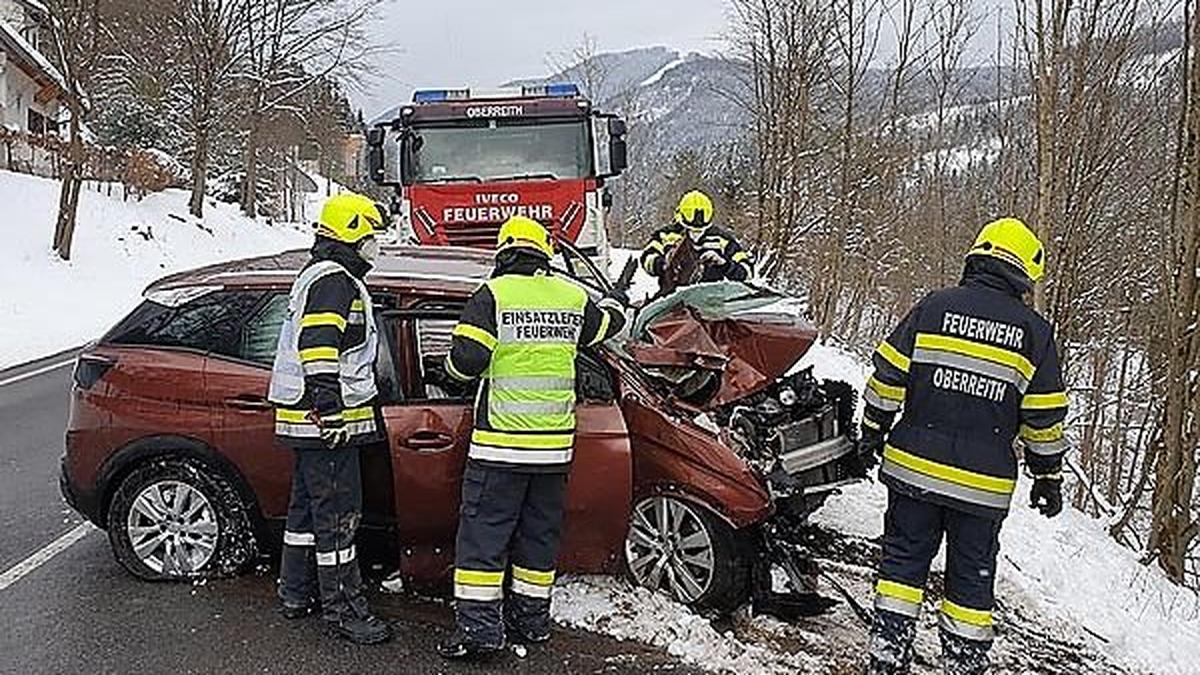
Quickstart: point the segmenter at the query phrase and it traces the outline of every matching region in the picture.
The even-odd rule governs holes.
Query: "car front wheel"
[[[157,460],[136,469],[124,479],[112,499],[108,514],[108,534],[116,559],[132,574],[146,580],[190,579],[200,576],[233,574],[254,557],[254,547],[243,501],[227,480],[200,463],[181,460]]]
[[[637,502],[634,507],[624,549],[627,571],[635,582],[650,589],[666,591],[683,604],[731,612],[746,599],[750,576],[750,557],[746,538],[708,510],[691,502],[668,496],[652,496]]]

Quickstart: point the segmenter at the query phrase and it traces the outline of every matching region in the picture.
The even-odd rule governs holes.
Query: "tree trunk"
[[[257,120],[252,120],[247,137],[244,158],[245,165],[244,170],[245,176],[242,197],[242,209],[244,214],[254,218],[257,214],[257,195],[258,143]]]
[[[207,122],[200,122],[197,126],[195,132],[195,146],[191,162],[191,193],[189,201],[189,212],[197,218],[203,218],[203,209],[206,187],[210,138]]]
[[[73,102],[70,106],[71,114],[69,125],[70,139],[68,149],[68,159],[63,170],[58,213],[53,243],[54,249],[62,260],[70,260],[80,191],[82,187],[84,153],[83,142],[80,134],[82,106]]]
[[[1174,259],[1169,261],[1171,277],[1167,331],[1167,375],[1164,399],[1162,448],[1155,467],[1155,484],[1152,502],[1152,521],[1148,551],[1173,581],[1183,584],[1186,574],[1186,559],[1191,541],[1196,536],[1197,524],[1192,521],[1192,504],[1196,477],[1197,413],[1193,407],[1196,394],[1195,370],[1200,367],[1200,353],[1194,335],[1199,316],[1196,272],[1200,259],[1200,114],[1197,97],[1200,92],[1200,62],[1196,52],[1200,36],[1200,14],[1192,5],[1186,53],[1187,61],[1183,113],[1187,119],[1181,166],[1184,178],[1178,185],[1183,194],[1176,201],[1182,207],[1176,209]]]

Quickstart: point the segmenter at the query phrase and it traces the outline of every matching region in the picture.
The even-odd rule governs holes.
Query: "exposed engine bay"
[[[832,489],[853,478],[855,451],[853,418],[857,395],[850,385],[836,381],[817,381],[809,367],[781,378],[767,389],[714,411],[715,422],[727,432],[729,445],[766,479],[782,511],[795,518],[804,518],[819,506]]]

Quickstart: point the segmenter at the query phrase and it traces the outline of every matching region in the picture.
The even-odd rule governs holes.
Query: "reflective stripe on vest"
[[[376,397],[378,393],[374,375],[374,364],[377,354],[378,338],[369,291],[363,283],[334,261],[317,261],[303,270],[293,285],[290,293],[288,315],[281,328],[272,371],[269,398],[276,405],[291,406],[303,399],[306,370],[299,353],[299,340],[310,287],[317,281],[329,275],[341,273],[353,281],[360,297],[353,301],[352,310],[357,307],[364,317],[372,317],[371,321],[364,318],[366,338],[362,344],[352,349],[339,351],[337,369],[342,391],[343,404],[348,408],[359,406]],[[290,435],[309,435],[310,431]],[[310,362],[309,372],[315,372]]]
[[[469,454],[470,458],[513,464],[559,464],[571,461],[575,420],[575,362],[587,298],[583,290],[571,282],[546,275],[503,275],[487,282],[495,302],[497,341],[486,373],[488,429],[477,429],[473,435]]]

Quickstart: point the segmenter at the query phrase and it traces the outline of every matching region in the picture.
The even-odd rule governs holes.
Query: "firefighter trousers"
[[[361,515],[362,490],[358,447],[352,446],[333,450],[296,449],[280,571],[279,596],[284,605],[303,606],[319,601],[325,619],[335,621],[353,616],[365,617],[367,612],[354,541]]]
[[[984,673],[987,667],[986,655],[993,639],[994,584],[1002,520],[984,517],[920,499],[895,489],[889,489],[882,556],[876,588],[876,620],[873,625],[870,649],[872,662],[896,666],[867,671],[883,673],[905,673],[912,658],[912,643],[931,563],[944,539],[946,543],[945,595],[938,615],[947,673]]]
[[[497,646],[504,642],[504,622],[524,635],[548,635],[550,624],[549,610],[562,522],[567,481],[567,473],[529,473],[511,469],[489,467],[469,460],[464,473],[456,551],[454,583],[457,627],[476,645]],[[509,596],[505,601],[506,579]]]

